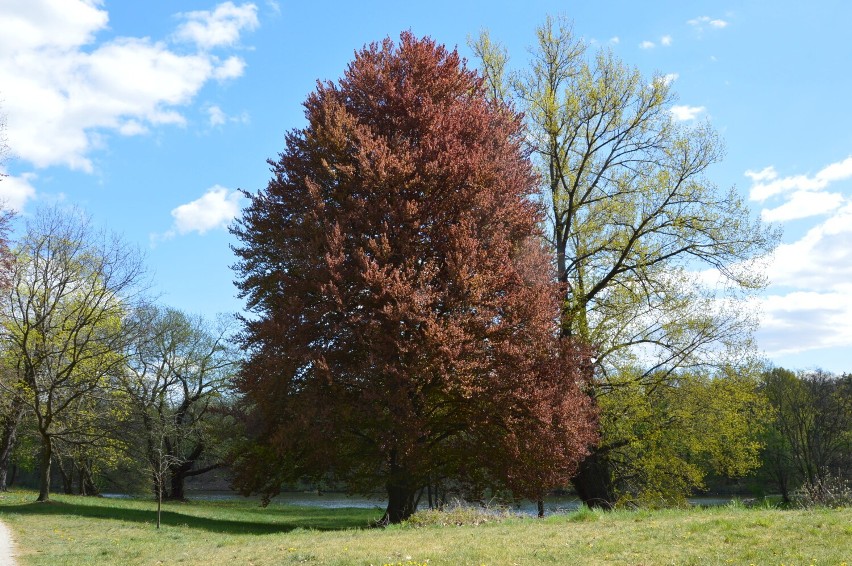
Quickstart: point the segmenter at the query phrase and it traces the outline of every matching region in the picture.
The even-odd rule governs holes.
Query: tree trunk
[[[99,490],[95,483],[89,466],[82,466],[80,470],[79,482],[80,494],[86,496],[95,496],[99,495]]]
[[[40,488],[39,495],[37,499],[38,502],[45,502],[49,501],[51,474],[52,448],[50,437],[42,437],[42,449],[40,471]]]
[[[614,508],[616,501],[615,491],[607,457],[594,449],[591,454],[580,464],[578,471],[572,481],[579,497],[587,507],[609,510]]]
[[[216,463],[200,468],[192,469],[197,460],[185,461],[171,470],[171,493],[168,499],[179,500],[186,500],[185,491],[185,482],[189,477],[193,477],[205,474],[211,471],[222,467],[222,463]],[[318,486],[317,491],[318,495],[323,495]]]
[[[416,503],[415,501],[418,489],[404,482],[397,482],[390,480],[387,485],[388,502],[385,514],[380,523],[385,525],[390,524],[397,524],[409,518],[416,511]]]
[[[71,461],[71,472],[66,471],[64,459],[61,456],[57,458],[57,463],[62,483],[63,493],[67,495],[73,495],[73,481],[74,465]]]
[[[538,499],[537,502],[537,509],[538,517],[543,519],[545,511],[544,504],[544,503],[542,499]]]
[[[11,459],[11,455],[14,449],[17,437],[17,430],[23,416],[24,412],[23,404],[14,404],[9,415],[2,420],[3,424],[0,439],[0,492],[7,491],[7,474]]]
[[[184,462],[175,466],[170,469],[170,490],[167,499],[179,501],[185,501],[185,481],[188,473],[192,466],[193,462]]]

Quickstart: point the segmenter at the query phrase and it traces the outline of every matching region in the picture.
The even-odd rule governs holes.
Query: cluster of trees
[[[789,498],[792,489],[852,470],[852,377],[796,373],[759,364],[750,340],[755,321],[738,301],[766,284],[758,264],[777,244],[778,232],[754,219],[735,190],[721,191],[705,176],[723,150],[708,124],[685,128],[669,117],[674,95],[664,77],[645,77],[604,50],[590,56],[565,19],[548,19],[537,31],[530,69],[511,71],[507,52],[484,33],[472,44],[482,71],[471,70],[457,52],[409,33],[360,50],[339,81],[320,83],[304,104],[307,126],[287,133],[285,150],[270,164],[273,176],[235,223],[238,287],[248,306],[241,333],[143,300],[139,257],[119,241],[94,233],[81,215],[56,208],[35,215],[14,244],[2,231],[3,306],[0,357],[0,490],[17,444],[19,461],[37,449],[42,501],[48,499],[54,462],[68,490],[95,491],[99,472],[133,464],[144,471],[157,497],[184,497],[184,480],[227,463],[236,488],[270,498],[296,480],[334,480],[354,492],[387,491],[385,522],[399,522],[415,511],[420,493],[452,487],[467,496],[505,489],[514,497],[541,500],[547,491],[570,484],[589,507],[676,503],[705,486],[706,477],[742,478],[754,473]],[[708,270],[718,274],[713,286],[703,282]]]
[[[274,495],[283,482],[330,473],[356,491],[384,484],[388,493],[387,522],[410,515],[418,491],[448,480],[474,494],[485,485],[535,499],[569,479],[586,504],[606,508],[628,501],[676,502],[702,486],[707,474],[742,476],[760,465],[760,418],[767,410],[760,391],[760,369],[748,344],[754,320],[734,302],[765,284],[756,265],[776,246],[778,234],[755,219],[735,191],[719,191],[704,175],[722,151],[710,126],[680,127],[669,117],[673,94],[663,77],[645,78],[604,51],[590,58],[565,21],[550,19],[538,30],[531,69],[510,74],[507,54],[484,33],[473,46],[481,60],[482,76],[470,70],[455,52],[405,32],[397,45],[388,39],[358,52],[338,83],[321,83],[305,102],[306,127],[289,132],[266,190],[248,195],[252,203],[232,231],[239,239],[238,284],[253,316],[244,320],[242,343],[249,357],[237,381],[252,443],[238,462],[236,483],[243,491]],[[700,281],[700,270],[715,269],[721,282],[712,289]]]
[[[126,467],[149,480],[155,492],[182,499],[185,478],[210,468],[202,463],[213,458],[213,433],[220,429],[214,422],[225,417],[215,413],[237,361],[227,327],[210,325],[203,320],[144,300],[144,273],[139,254],[116,237],[95,231],[81,212],[57,206],[40,210],[28,218],[19,238],[3,246],[4,274],[0,328],[0,490],[6,489],[12,458],[39,470],[39,501],[49,501],[54,466],[58,467],[65,492],[97,493],[104,472]],[[7,230],[10,216],[3,221]]]
[[[756,220],[735,190],[718,190],[705,173],[724,153],[715,132],[705,123],[691,128],[674,123],[669,111],[675,97],[665,77],[644,77],[604,50],[590,57],[565,20],[549,18],[538,31],[530,69],[510,72],[507,52],[483,33],[473,44],[483,75],[474,78],[455,53],[404,33],[398,46],[388,41],[361,51],[338,83],[323,83],[305,102],[307,126],[288,134],[286,150],[271,165],[274,176],[237,225],[240,287],[253,315],[242,338],[249,356],[238,383],[256,449],[236,479],[244,490],[274,494],[284,480],[330,472],[354,489],[385,484],[390,498],[386,520],[397,520],[410,512],[413,493],[448,478],[475,493],[483,485],[509,488],[514,495],[536,498],[570,473],[573,486],[587,505],[607,508],[626,503],[672,504],[703,488],[707,476],[741,478],[762,467],[777,408],[751,340],[756,320],[740,301],[766,284],[759,264],[777,245],[779,231]],[[576,350],[561,360],[551,344],[552,383],[528,365],[530,337],[513,330],[501,338],[521,358],[498,358],[493,333],[532,323],[511,311],[519,307],[500,276],[535,281],[529,270],[555,285],[559,304],[524,295],[525,316],[547,318],[540,340]],[[540,405],[552,412],[552,393],[559,384],[581,384],[582,403],[561,416],[558,429],[542,430]],[[506,216],[506,201],[533,209],[537,230],[520,232]],[[565,422],[579,426],[593,418],[597,435],[581,437],[586,447],[567,452]],[[405,504],[394,505],[399,473],[408,483]],[[522,429],[528,430],[518,448],[501,443],[505,436],[515,442]],[[701,279],[709,269],[719,276],[712,287]],[[513,245],[494,244],[499,229]],[[296,433],[315,422],[311,437]]]
[[[852,481],[852,374],[834,375],[820,370],[796,373],[782,368],[773,368],[765,373],[761,388],[771,408],[769,423],[763,433],[764,455],[760,471],[763,481],[780,494],[785,502],[790,502],[793,493],[803,486],[813,494],[831,488],[834,479]]]

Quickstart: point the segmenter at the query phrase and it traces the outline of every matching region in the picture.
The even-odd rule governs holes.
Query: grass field
[[[444,564],[504,565],[517,564],[698,564],[852,565],[852,510],[786,510],[763,508],[747,509],[735,506],[685,510],[593,512],[587,510],[542,519],[514,518],[473,526],[396,526],[385,529],[368,529],[368,523],[382,515],[379,510],[351,509],[326,509],[273,505],[264,509],[253,501],[175,503],[164,506],[162,530],[155,530],[155,504],[150,501],[56,496],[52,504],[34,504],[35,492],[0,493],[0,518],[14,531],[21,565],[134,564],[270,565],[275,564],[361,564],[414,566]]]

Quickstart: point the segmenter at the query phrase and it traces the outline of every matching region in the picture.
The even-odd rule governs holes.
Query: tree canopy
[[[217,454],[215,436],[212,430],[218,423],[215,414],[238,362],[227,318],[214,325],[203,319],[172,308],[145,305],[136,309],[132,317],[139,331],[129,348],[125,371],[122,375],[122,390],[126,394],[135,425],[130,431],[140,437],[130,444],[143,447],[149,468],[154,471],[154,493],[178,500],[185,499],[185,479],[203,474],[221,466],[222,454]],[[169,480],[170,486],[162,485],[165,480]]]
[[[514,105],[524,112],[530,149],[542,177],[542,196],[549,210],[549,237],[564,292],[562,334],[578,337],[597,348],[593,396],[611,395],[626,402],[683,381],[693,369],[720,368],[746,361],[755,320],[738,300],[765,284],[761,263],[777,242],[777,232],[754,219],[736,189],[719,190],[706,173],[724,154],[718,136],[707,123],[687,128],[675,122],[669,112],[675,98],[668,80],[663,76],[645,77],[605,49],[588,57],[586,44],[575,37],[569,20],[549,17],[538,30],[529,69],[509,73],[507,52],[483,33],[475,45],[492,97]],[[626,447],[630,438],[606,435],[574,483],[586,503],[611,506],[617,499],[615,470],[606,459],[611,451]],[[632,410],[603,400],[615,418]],[[707,285],[701,277],[714,272],[719,283]]]
[[[71,445],[106,438],[112,403],[103,404],[103,394],[109,390],[109,381],[120,373],[126,346],[133,332],[124,322],[128,303],[138,290],[142,269],[138,253],[115,237],[96,233],[82,214],[57,207],[40,209],[27,223],[25,233],[17,243],[10,287],[4,294],[3,346],[14,363],[13,378],[5,385],[13,389],[34,416],[42,450],[40,469],[40,501],[49,500],[52,457],[57,444]]]
[[[244,319],[243,343],[249,357],[239,377],[257,444],[238,463],[238,486],[274,495],[283,480],[330,473],[358,492],[385,486],[389,499],[385,521],[396,522],[413,513],[417,491],[431,481],[448,478],[475,487],[501,484],[522,497],[539,497],[548,489],[568,480],[595,437],[594,411],[582,389],[590,377],[590,353],[572,340],[558,340],[559,293],[539,229],[542,216],[536,200],[536,179],[523,147],[523,123],[507,106],[487,101],[482,81],[455,52],[405,32],[397,45],[389,39],[359,51],[338,83],[320,83],[304,104],[308,126],[287,133],[285,150],[271,164],[273,177],[264,191],[246,195],[252,202],[236,225],[239,287],[252,315]]]

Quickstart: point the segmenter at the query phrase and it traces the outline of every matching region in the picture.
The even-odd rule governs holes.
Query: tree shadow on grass
[[[202,517],[165,508],[161,515],[162,526],[177,526],[229,534],[254,534],[258,535],[289,532],[298,529],[329,531],[367,528],[370,521],[377,519],[372,510],[348,508],[328,509],[296,507],[268,507],[264,509],[239,508],[238,513],[263,514],[265,521],[249,521],[210,517]],[[34,503],[0,506],[0,517],[7,513],[35,516],[74,516],[88,518],[143,523],[156,524],[156,509],[142,509],[131,507],[105,505],[101,499],[97,505],[63,501],[52,501],[48,503]],[[217,513],[218,508],[210,507],[211,514]],[[196,510],[205,508],[202,506],[194,506]]]

